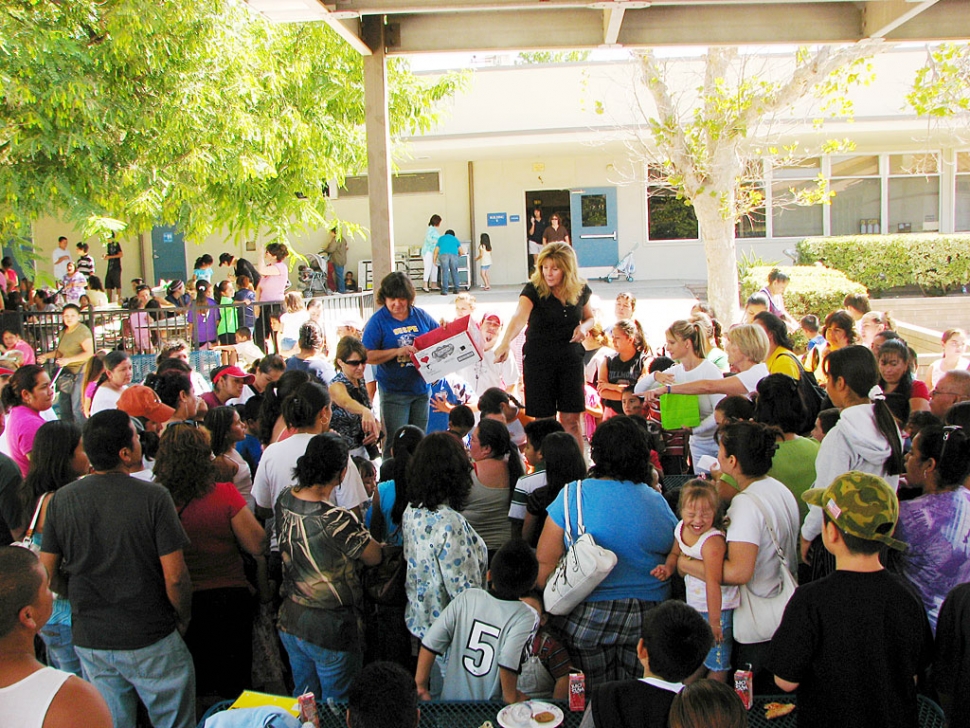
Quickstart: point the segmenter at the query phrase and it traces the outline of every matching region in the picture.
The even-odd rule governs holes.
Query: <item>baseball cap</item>
[[[364,324],[359,316],[349,316],[338,322],[338,327],[354,328],[359,331],[364,328]]]
[[[245,372],[237,366],[234,365],[220,366],[211,371],[210,378],[214,385],[220,379],[226,376],[242,379],[245,384],[252,384],[255,379],[254,375]]]
[[[167,287],[170,293],[180,288],[184,288],[184,282],[179,279],[175,279],[170,282]]]
[[[503,324],[501,318],[498,313],[491,312],[485,314],[482,319],[482,324],[491,321],[499,325]]]
[[[876,476],[858,471],[850,471],[837,477],[828,487],[811,489],[802,494],[802,500],[811,505],[819,506],[844,533],[866,540],[876,540],[902,552],[908,549],[908,545],[892,537],[899,517],[899,506],[896,494],[884,480]]]
[[[174,414],[175,410],[161,401],[157,393],[148,386],[140,385],[132,385],[122,393],[116,405],[118,409],[134,417],[144,417],[158,423],[164,423],[171,419]]]

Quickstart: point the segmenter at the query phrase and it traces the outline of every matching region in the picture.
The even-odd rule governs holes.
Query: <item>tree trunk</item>
[[[733,218],[725,219],[716,200],[711,199],[705,200],[703,195],[698,197],[694,205],[699,227],[699,234],[704,246],[708,277],[708,299],[725,331],[740,319],[738,274],[735,239],[735,224]]]

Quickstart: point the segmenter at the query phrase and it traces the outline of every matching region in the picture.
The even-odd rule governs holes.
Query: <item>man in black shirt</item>
[[[798,725],[803,726],[851,725],[860,728],[918,728],[918,712],[915,677],[927,667],[932,656],[932,638],[926,613],[919,599],[898,579],[883,568],[878,555],[884,546],[904,550],[906,545],[892,538],[898,517],[898,501],[895,493],[881,478],[853,470],[838,477],[830,486],[804,492],[803,501],[822,508],[824,519],[822,536],[824,547],[836,557],[836,571],[825,578],[798,588],[788,604],[781,624],[771,641],[767,666],[781,690],[798,692]]]
[[[222,253],[219,258],[219,266],[234,267],[234,276],[237,277],[243,275],[248,276],[253,284],[254,289],[258,286],[261,277],[251,262],[244,258],[237,258],[229,253]]]

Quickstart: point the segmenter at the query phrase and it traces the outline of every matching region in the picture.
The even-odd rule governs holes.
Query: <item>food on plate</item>
[[[548,723],[553,721],[556,719],[556,715],[548,711],[544,711],[539,713],[532,716],[533,720],[539,723]]]

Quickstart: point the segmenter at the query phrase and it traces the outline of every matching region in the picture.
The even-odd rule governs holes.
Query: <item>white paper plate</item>
[[[520,703],[507,706],[498,713],[497,719],[501,728],[555,728],[563,722],[564,718],[563,712],[558,706],[539,701],[529,701],[525,703]],[[555,716],[554,720],[545,723],[541,723],[529,718],[523,721],[515,721],[512,710],[517,706],[531,706],[531,714],[538,714],[544,712],[550,712]]]

